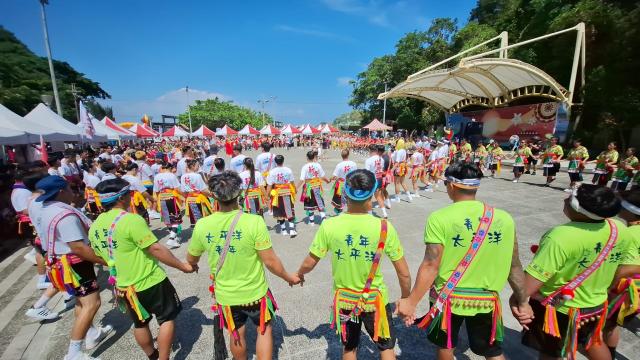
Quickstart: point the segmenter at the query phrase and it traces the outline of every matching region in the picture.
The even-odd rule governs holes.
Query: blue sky
[[[54,58],[68,62],[76,69],[99,83],[112,97],[110,104],[118,121],[137,120],[145,113],[158,118],[160,114],[178,114],[186,108],[187,100],[184,87],[189,86],[191,100],[216,96],[259,110],[258,99],[275,96],[275,101],[266,105],[265,110],[278,120],[295,123],[330,121],[340,114],[350,110],[348,103],[351,87],[348,83],[375,57],[394,52],[394,44],[404,33],[418,29],[426,29],[434,17],[457,17],[460,26],[467,21],[469,12],[477,0],[440,1],[436,0],[383,1],[379,0],[220,1],[111,0],[107,1],[50,0],[47,12],[51,44]],[[38,0],[0,0],[0,24],[17,35],[36,54],[45,55]]]

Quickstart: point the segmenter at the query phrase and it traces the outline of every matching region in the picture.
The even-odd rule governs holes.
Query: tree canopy
[[[263,121],[263,114],[248,108],[237,105],[230,101],[225,101],[215,98],[216,99],[196,100],[194,105],[189,106],[192,122],[192,126],[194,130],[203,124],[213,130],[222,127],[226,124],[235,129],[239,129],[248,124],[259,129],[265,124],[274,122],[268,114],[264,114],[264,124]],[[181,124],[189,126],[189,113],[185,112],[178,116]]]
[[[397,42],[394,53],[373,59],[366,70],[357,75],[349,105],[364,112],[365,121],[382,116],[382,101],[377,100],[377,95],[384,91],[385,81],[390,88],[405,80],[408,75],[495,36],[503,31],[508,31],[510,44],[573,26],[580,22],[586,22],[586,84],[576,96],[584,94],[583,106],[574,108],[574,113],[582,112],[582,119],[576,135],[590,142],[606,139],[616,139],[624,143],[637,123],[636,117],[640,109],[640,84],[633,75],[640,66],[640,2],[606,0],[480,0],[470,14],[469,22],[459,29],[455,19],[439,18],[434,20],[428,29],[415,31],[406,34]],[[509,51],[509,56],[535,65],[551,75],[564,86],[568,86],[575,39],[575,32]],[[437,116],[428,104],[415,99],[400,98],[387,100],[387,118],[397,120],[399,127],[409,129],[426,129],[435,122],[442,121],[443,116]],[[486,49],[476,49],[476,53],[482,52]]]
[[[334,118],[333,124],[335,127],[342,128],[348,128],[354,126],[358,126],[362,123],[364,115],[361,111],[357,110],[352,111],[347,113],[342,114],[335,119]]]
[[[53,93],[47,58],[37,56],[30,50],[9,31],[0,26],[0,103],[20,115],[25,115],[41,102],[41,95],[52,95]],[[77,121],[74,100],[71,90],[71,84],[75,83],[80,98],[89,104],[96,113],[102,109],[102,113],[93,115],[109,114],[110,110],[103,107],[94,100],[111,98],[109,94],[101,88],[99,83],[86,78],[84,74],[77,71],[68,63],[54,60],[54,67],[64,118]]]

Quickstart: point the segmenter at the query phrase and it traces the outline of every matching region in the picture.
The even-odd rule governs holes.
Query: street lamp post
[[[186,87],[187,104],[189,123],[189,129],[190,135],[193,131],[192,128],[192,122],[190,109],[189,94],[189,89],[187,85]]]
[[[59,97],[57,85],[52,58],[49,40],[45,9],[45,5],[48,5],[48,0],[40,0],[41,8],[41,14],[42,22],[45,44],[48,60],[49,67],[53,90],[53,94],[55,101],[58,115],[62,116],[62,109]]]
[[[262,126],[266,125],[265,124],[265,107],[266,103],[273,102],[278,97],[272,96],[270,96],[269,99],[260,99],[259,98],[258,103],[261,103],[262,109]]]

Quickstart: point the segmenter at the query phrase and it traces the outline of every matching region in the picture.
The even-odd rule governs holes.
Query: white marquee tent
[[[39,137],[41,134],[46,141],[78,141],[79,137],[79,130],[74,128],[73,129],[55,128],[51,126],[48,122],[40,122],[26,117],[22,117],[12,112],[12,111],[0,104],[0,128],[23,132],[26,136],[14,138],[10,135],[7,138],[8,133],[0,132],[0,137],[5,144],[21,144],[36,143],[40,141]]]

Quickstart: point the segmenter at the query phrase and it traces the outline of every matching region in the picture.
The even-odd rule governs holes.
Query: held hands
[[[394,313],[394,315],[401,317],[407,327],[412,326],[416,318],[416,306],[411,303],[408,298],[403,298],[396,301],[396,307]]]
[[[180,268],[178,269],[185,273],[189,273],[198,272],[198,270],[199,268],[197,264],[191,264],[187,262],[184,262]]]
[[[533,321],[534,317],[533,311],[528,302],[522,304],[518,304],[513,294],[509,299],[510,307],[513,315],[520,324],[525,330],[529,330],[528,324],[529,324]]]

